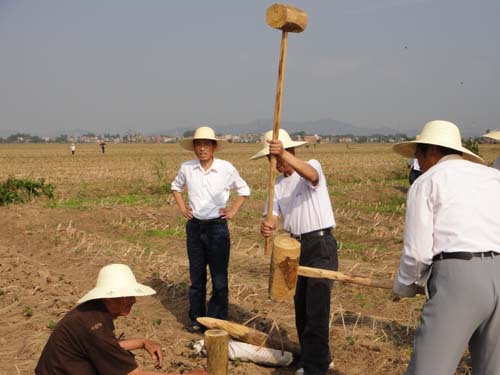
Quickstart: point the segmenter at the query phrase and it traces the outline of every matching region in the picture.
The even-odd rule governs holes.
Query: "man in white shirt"
[[[411,186],[408,193],[403,250],[397,275],[394,281],[393,290],[397,295],[408,297],[414,296],[418,286],[425,286],[427,298],[421,316],[421,323],[416,332],[413,352],[407,372],[408,375],[446,375],[454,373],[467,345],[471,354],[474,375],[500,374],[500,255],[500,171],[481,165],[482,159],[462,146],[460,132],[456,125],[447,121],[432,121],[426,124],[417,140],[394,145],[393,150],[406,157],[416,156],[424,173]]]
[[[276,182],[271,223],[264,219],[261,224],[261,233],[268,238],[277,227],[279,216],[281,216],[284,229],[301,242],[300,265],[331,270],[338,270],[337,243],[332,233],[335,223],[332,207],[325,177],[320,164],[317,160],[303,161],[295,156],[295,148],[307,143],[292,141],[287,132],[281,129],[278,140],[272,141],[272,130],[264,134],[264,148],[250,159],[256,159],[271,154],[277,157],[276,169],[281,173]],[[299,276],[297,281],[295,301],[296,326],[301,348],[301,361],[304,375],[324,375],[328,370],[331,357],[329,346],[329,332],[330,300],[332,281],[327,279],[309,278]]]
[[[495,131],[491,132],[490,132],[483,135],[483,137],[486,137],[497,140],[500,140],[500,130]],[[492,164],[492,167],[496,169],[500,170],[500,156],[496,158]]]
[[[188,329],[192,331],[202,331],[203,327],[197,322],[195,318],[206,316],[222,319],[227,319],[228,309],[228,269],[230,250],[230,237],[227,222],[235,216],[246,198],[251,193],[248,186],[231,163],[214,157],[215,151],[222,147],[222,142],[216,139],[215,132],[210,127],[200,127],[195,132],[193,138],[188,138],[181,141],[181,147],[194,152],[197,158],[183,163],[171,186],[172,193],[183,216],[188,220],[186,224],[187,244],[191,285],[189,291],[189,317],[191,321]],[[209,301],[207,312],[206,299],[207,264],[209,268],[212,282],[212,295]],[[229,210],[226,206],[231,190],[236,190],[238,196]],[[190,206],[186,205],[181,194],[186,187]]]

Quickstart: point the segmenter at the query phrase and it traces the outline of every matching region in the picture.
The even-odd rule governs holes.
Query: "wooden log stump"
[[[218,329],[210,329],[204,332],[204,340],[207,353],[207,370],[210,375],[228,375],[228,344],[229,336],[226,331]]]
[[[269,295],[272,300],[279,300],[288,301],[292,299],[295,293],[295,289],[297,278],[297,272],[300,255],[300,243],[288,235],[277,235],[274,240],[274,245],[271,258],[271,264],[269,284]]]

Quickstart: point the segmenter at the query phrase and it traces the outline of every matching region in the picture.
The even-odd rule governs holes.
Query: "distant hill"
[[[366,136],[376,134],[384,135],[403,134],[412,137],[418,133],[418,130],[410,129],[397,129],[389,127],[367,128],[359,127],[349,123],[343,122],[328,118],[315,120],[298,122],[299,121],[281,121],[281,127],[292,133],[303,131],[308,134],[329,135],[337,135],[350,134],[360,136]],[[247,133],[259,134],[272,129],[273,119],[259,119],[248,123],[210,124],[218,134],[249,134]],[[0,129],[0,137],[6,137],[18,132],[22,132],[34,135],[55,137],[63,134],[77,136],[92,133],[98,135],[118,133],[123,136],[131,131],[127,129],[118,130],[116,129],[112,130],[102,129],[97,131],[78,128],[80,129],[74,129],[54,131],[28,131]],[[146,135],[158,135],[183,136],[184,131],[194,130],[194,127],[180,126],[174,127],[167,127],[160,129],[148,131],[138,128],[134,131]],[[476,135],[466,131],[462,134],[465,137]]]
[[[402,133],[411,136],[417,135],[417,131],[405,129],[396,129],[388,127],[374,128],[369,129],[355,126],[351,124],[331,119],[318,119],[320,120],[300,122],[286,121],[281,122],[280,126],[290,132],[295,132],[304,131],[309,134],[328,135],[351,134],[361,136],[376,134],[386,135]],[[257,120],[252,122],[244,124],[230,124],[222,126],[214,125],[214,129],[219,133],[226,134],[255,133],[262,133],[272,129],[273,120]]]

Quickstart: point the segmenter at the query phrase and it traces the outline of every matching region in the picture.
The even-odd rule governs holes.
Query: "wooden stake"
[[[214,375],[228,375],[228,340],[229,336],[226,331],[218,329],[211,329],[204,332],[204,340],[207,353],[207,369],[209,374]]]

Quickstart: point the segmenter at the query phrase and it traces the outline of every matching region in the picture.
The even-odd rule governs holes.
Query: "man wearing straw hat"
[[[496,140],[500,140],[500,130],[495,131],[491,132],[490,132],[483,135],[483,137],[487,137]],[[500,156],[496,158],[492,165],[493,168],[500,170]]]
[[[257,159],[271,154],[277,156],[276,170],[282,174],[276,180],[273,206],[272,221],[262,220],[261,231],[265,237],[269,237],[277,227],[279,217],[281,215],[284,229],[301,242],[300,265],[331,270],[338,270],[337,243],[332,233],[335,223],[331,202],[326,181],[320,163],[316,160],[303,161],[295,156],[295,148],[308,143],[293,141],[285,130],[280,129],[278,140],[272,140],[272,130],[263,135],[264,148],[250,158]],[[304,368],[298,369],[297,374],[314,375],[324,375],[328,370],[331,359],[329,344],[330,299],[332,284],[331,280],[315,278],[308,278],[299,276],[296,287],[295,303],[296,326],[301,348],[301,364]]]
[[[65,374],[94,375],[151,375],[160,373],[140,370],[133,356],[128,350],[142,349],[146,350],[152,358],[156,360],[156,368],[161,368],[163,358],[160,345],[150,340],[143,338],[120,340],[115,337],[113,320],[120,316],[128,315],[138,296],[145,296],[156,294],[153,289],[137,282],[135,277],[129,267],[123,264],[112,264],[104,267],[100,270],[95,288],[90,291],[79,300],[77,306],[66,314],[64,318],[57,324],[44,348],[35,370],[35,375],[60,375]],[[202,370],[196,370],[188,374],[195,375],[207,374]]]
[[[412,375],[445,375],[454,374],[467,344],[471,353],[473,373],[477,375],[500,374],[500,255],[500,172],[480,164],[482,159],[462,146],[460,132],[456,125],[447,121],[431,121],[426,124],[417,140],[394,145],[393,150],[406,157],[417,157],[423,173],[410,188],[408,194],[403,248],[398,272],[392,289],[398,296],[409,297],[414,296],[419,285],[426,287],[427,300],[423,308],[420,324],[416,332],[413,353],[406,373]]]
[[[230,253],[230,236],[227,221],[234,217],[250,192],[249,187],[232,164],[228,162],[215,157],[215,151],[223,148],[223,141],[217,140],[214,130],[209,127],[204,126],[196,129],[193,137],[182,140],[180,144],[184,149],[194,152],[196,159],[182,163],[178,173],[171,185],[172,193],[183,216],[188,220],[186,224],[187,248],[191,286],[189,290],[189,311],[190,325],[186,328],[190,331],[201,332],[204,328],[195,320],[199,317],[207,316],[226,320],[228,313],[228,268]],[[209,268],[212,282],[212,294],[207,307],[206,300],[207,264]],[[227,208],[227,204],[231,190],[236,190],[238,196],[233,203],[231,209]],[[190,206],[186,205],[181,194],[186,187]]]

